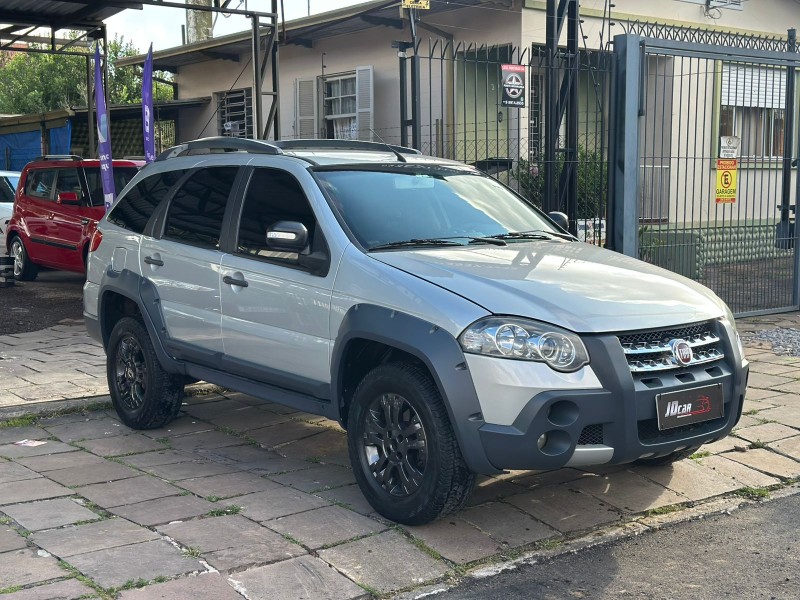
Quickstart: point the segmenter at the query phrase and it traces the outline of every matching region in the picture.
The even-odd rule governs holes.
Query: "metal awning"
[[[126,7],[115,6],[107,2],[92,0],[3,0],[0,4],[0,28],[6,33],[23,28],[27,26],[47,27],[54,30],[67,29],[89,30],[102,26],[104,20],[128,8],[136,8],[141,9],[141,5],[134,2],[129,3]]]

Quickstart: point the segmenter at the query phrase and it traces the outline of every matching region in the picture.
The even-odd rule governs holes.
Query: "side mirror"
[[[60,192],[57,196],[57,203],[65,205],[78,205],[80,202],[77,193],[73,192]]]
[[[308,232],[305,226],[301,222],[284,221],[280,221],[275,223],[267,229],[266,236],[266,241],[267,245],[271,250],[289,252],[299,252],[306,248],[308,241]]]
[[[554,211],[547,214],[553,222],[560,227],[565,231],[569,231],[569,222],[568,217],[565,213],[557,211]]]

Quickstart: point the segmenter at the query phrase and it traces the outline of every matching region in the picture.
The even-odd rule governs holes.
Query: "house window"
[[[373,140],[373,66],[357,67],[354,71],[319,77],[300,78],[295,81],[295,137],[299,139],[316,138],[359,140]]]
[[[325,137],[329,139],[358,139],[358,130],[356,108],[356,74],[352,74],[331,78],[324,78],[323,83],[323,113]]]
[[[218,113],[218,134],[226,136],[244,138],[253,138],[253,114],[252,91],[251,87],[217,94]]]
[[[785,120],[786,72],[780,69],[724,64],[722,74],[720,120],[720,136],[736,136],[740,138],[740,154],[743,159],[780,159],[783,155]]]

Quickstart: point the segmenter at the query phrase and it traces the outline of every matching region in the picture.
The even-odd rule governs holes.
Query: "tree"
[[[86,95],[86,72],[85,59],[79,56],[37,53],[7,52],[0,59],[0,114],[29,114],[69,108],[87,106]],[[120,58],[139,54],[138,49],[122,37],[116,37],[109,42],[109,56],[108,93],[111,104],[122,104],[141,103],[141,72],[130,67],[116,68],[116,61]],[[172,92],[171,86],[154,82],[154,101],[171,100]],[[160,78],[169,79],[169,74],[153,73]],[[87,55],[92,53],[86,49]]]

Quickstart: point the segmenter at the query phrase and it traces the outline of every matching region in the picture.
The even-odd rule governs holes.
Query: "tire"
[[[124,317],[117,322],[110,335],[107,352],[107,377],[112,402],[117,413],[125,424],[134,429],[153,429],[165,425],[177,416],[180,409],[183,396],[183,386],[180,377],[171,375],[164,370],[158,361],[149,336],[143,324],[134,318]]]
[[[426,370],[411,363],[397,362],[378,366],[367,374],[356,389],[348,411],[348,441],[349,455],[356,479],[364,495],[373,508],[388,519],[408,525],[420,525],[460,509],[474,487],[475,474],[466,466],[441,396]]]
[[[10,246],[10,255],[14,260],[13,272],[15,280],[22,281],[31,281],[35,279],[38,273],[38,266],[31,262],[21,238],[16,234],[12,240]]]
[[[699,445],[674,452],[660,457],[639,459],[637,462],[640,464],[650,466],[666,466],[685,459],[695,454],[700,447]]]

